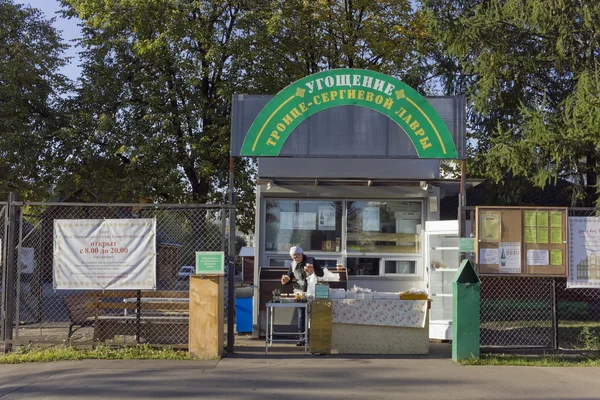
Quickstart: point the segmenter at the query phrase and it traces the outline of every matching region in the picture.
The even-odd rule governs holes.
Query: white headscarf
[[[303,254],[303,249],[299,246],[292,246],[290,250],[290,256],[293,256],[295,254]]]

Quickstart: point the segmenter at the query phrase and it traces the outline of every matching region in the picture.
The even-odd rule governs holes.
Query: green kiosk
[[[449,321],[452,314],[452,275],[444,275],[444,281],[430,283],[430,266],[425,264],[427,250],[422,242],[426,221],[440,221],[440,200],[445,196],[463,193],[468,180],[444,179],[440,172],[440,159],[461,160],[466,159],[466,101],[464,96],[441,96],[425,97],[398,79],[375,71],[356,69],[337,69],[319,72],[292,83],[274,96],[237,94],[233,96],[231,156],[256,157],[258,167],[256,193],[256,225],[254,251],[253,335],[262,336],[265,332],[266,304],[290,263],[289,248],[296,244],[330,271],[341,276],[334,294],[343,295],[343,289],[366,288],[383,296],[415,288],[431,292],[431,285],[443,285],[448,296],[433,299],[432,310]],[[295,328],[295,315],[293,311],[281,312],[274,323]],[[457,247],[456,252],[456,269],[459,261]],[[428,320],[421,329],[428,329]]]

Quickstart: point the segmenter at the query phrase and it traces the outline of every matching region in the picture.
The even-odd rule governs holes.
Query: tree
[[[120,0],[108,2],[101,0],[62,0],[67,14],[83,20],[83,73],[77,97],[71,106],[71,125],[68,138],[62,145],[65,175],[56,188],[63,193],[82,186],[94,187],[103,199],[127,201],[143,198],[161,202],[195,202],[220,201],[228,184],[231,96],[235,93],[275,93],[299,78],[323,69],[349,67],[374,69],[405,78],[414,86],[425,90],[427,86],[428,57],[421,55],[427,47],[425,25],[421,14],[414,14],[408,0],[388,0],[377,2],[362,0],[320,1],[292,0],[288,1],[260,0],[250,2],[239,0]],[[239,226],[244,231],[249,231],[254,222],[253,160],[237,159],[235,163]]]
[[[562,178],[571,181],[575,184],[573,203],[587,206],[600,205],[597,185],[600,126],[598,101],[600,76],[598,67],[600,4],[593,0],[556,1],[542,0],[524,2],[519,0],[457,0],[453,1],[425,0],[424,4],[432,31],[446,53],[450,72],[448,82],[459,82],[458,90],[466,90],[470,101],[470,149],[472,157],[467,167],[475,176],[489,177],[508,186],[512,176],[523,176],[539,188]],[[455,66],[459,67],[453,80],[451,76]]]
[[[0,192],[19,192],[23,198],[34,198],[47,193],[53,182],[55,174],[55,148],[60,139],[60,129],[63,124],[64,96],[69,88],[69,82],[58,70],[67,63],[62,54],[66,47],[59,34],[52,26],[52,20],[45,20],[39,10],[16,4],[11,0],[0,0]]]
[[[83,70],[76,101],[72,104],[71,139],[63,146],[66,175],[57,188],[66,193],[75,186],[88,185],[101,189],[101,196],[108,201],[136,201],[141,198],[159,202],[222,202],[229,180],[229,146],[230,100],[237,83],[240,31],[243,16],[242,1],[125,0],[109,2],[102,1],[63,0],[67,14],[83,20]],[[253,192],[246,187],[253,169],[247,160],[236,160],[238,200],[242,206],[254,201]],[[253,223],[253,212],[241,213],[242,227]]]
[[[409,0],[325,0],[311,1],[301,0],[273,1],[258,11],[248,34],[249,46],[252,50],[251,55],[243,64],[249,87],[256,93],[275,93],[296,80],[323,70],[339,68],[362,68],[374,70],[398,77],[414,88],[424,92],[431,89],[429,83],[433,66],[428,55],[433,49],[422,12],[414,10]]]

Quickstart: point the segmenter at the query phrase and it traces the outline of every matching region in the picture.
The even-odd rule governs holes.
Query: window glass
[[[349,276],[359,276],[363,275],[378,276],[379,274],[379,268],[380,258],[362,258],[347,257],[347,268]]]
[[[347,253],[357,252],[382,253],[416,253],[420,251],[418,230],[421,224],[421,203],[405,201],[348,201],[347,232]]]
[[[338,260],[334,259],[322,259],[318,257],[314,257],[319,263],[319,264],[322,268],[326,268],[330,270],[336,270],[337,264],[339,263]]]
[[[284,267],[288,268],[290,266],[292,261],[291,258],[287,259],[279,258],[270,258],[269,261],[269,266],[272,267]]]
[[[265,251],[289,251],[290,246],[299,245],[307,252],[322,251],[337,252],[341,251],[341,239],[342,201],[315,201],[266,199],[266,234]]]
[[[385,260],[384,265],[385,263],[385,274],[416,274],[416,261],[404,260]]]

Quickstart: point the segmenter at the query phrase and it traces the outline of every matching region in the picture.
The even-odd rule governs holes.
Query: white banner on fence
[[[156,221],[152,219],[100,219],[82,220],[70,219],[68,220],[54,220],[53,283],[55,289],[83,289],[94,290],[117,289],[156,289]]]
[[[600,288],[600,217],[569,217],[568,225],[569,235],[568,239],[569,247],[569,257],[567,285],[567,288]]]

